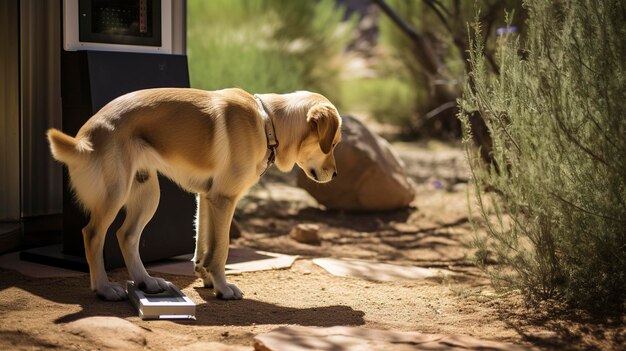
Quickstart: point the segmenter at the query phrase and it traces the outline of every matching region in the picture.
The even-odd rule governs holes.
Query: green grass
[[[337,99],[338,59],[347,41],[349,31],[340,30],[346,23],[342,22],[343,10],[335,8],[334,1],[326,0],[313,2],[305,1],[261,0],[255,1],[233,0],[189,0],[188,5],[188,49],[189,65],[192,87],[208,90],[213,90],[231,87],[239,87],[251,92],[274,92],[281,93],[299,90],[311,90],[325,94],[332,100]]]
[[[403,127],[410,128],[414,118],[413,114],[416,109],[416,105],[415,92],[408,83],[398,78],[392,77],[386,77],[384,78],[366,78],[347,80],[342,82],[341,93],[342,108],[351,111],[369,111],[374,119],[380,122],[391,123]]]
[[[301,89],[301,81],[302,69],[296,60],[287,54],[270,46],[272,28],[266,24],[271,14],[263,8],[263,2],[252,2],[219,0],[205,1],[193,0],[188,2],[188,51],[191,81],[192,87],[209,90],[213,90],[231,87],[239,87],[252,92],[276,91],[280,92]]]

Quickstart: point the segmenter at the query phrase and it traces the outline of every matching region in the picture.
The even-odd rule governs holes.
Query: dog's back
[[[128,188],[137,172],[158,170],[190,192],[204,192],[208,184],[221,177],[224,184],[232,177],[228,170],[236,169],[232,163],[250,162],[250,156],[256,158],[263,157],[264,149],[259,150],[258,145],[263,145],[263,128],[254,108],[255,102],[251,95],[238,89],[210,92],[192,89],[172,89],[165,88],[138,91],[121,96],[108,104],[86,122],[74,138],[55,129],[47,131],[53,157],[68,166],[72,187],[80,203],[87,209],[100,204],[103,196],[110,196]]]

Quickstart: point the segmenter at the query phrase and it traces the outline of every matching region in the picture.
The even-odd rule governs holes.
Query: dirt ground
[[[244,232],[234,245],[302,256],[290,269],[245,273],[229,278],[247,294],[242,301],[223,301],[216,299],[212,290],[202,288],[201,281],[185,276],[161,275],[181,288],[197,305],[197,321],[142,321],[128,302],[102,302],[88,289],[89,277],[33,279],[14,271],[0,270],[0,350],[61,349],[65,350],[106,349],[107,345],[68,330],[71,322],[93,316],[113,316],[125,319],[145,330],[145,343],[137,349],[167,350],[203,342],[215,341],[227,344],[252,346],[254,336],[282,325],[325,326],[356,326],[392,330],[444,334],[460,334],[553,350],[598,349],[623,349],[625,341],[624,315],[598,316],[548,303],[534,308],[527,306],[523,297],[515,293],[500,295],[493,291],[484,275],[467,260],[467,244],[472,235],[467,215],[467,175],[462,149],[438,143],[424,144],[395,143],[394,147],[406,164],[408,172],[416,184],[417,197],[412,208],[397,212],[360,214],[325,211],[303,191],[295,187],[295,175],[268,174],[240,205],[236,217]],[[311,258],[324,256],[370,260],[405,265],[446,268],[456,273],[453,277],[412,281],[376,282],[359,279],[333,276],[311,262]],[[321,241],[319,245],[300,244],[287,236],[296,223],[317,223],[320,227]],[[126,270],[119,269],[110,273],[110,278],[119,282],[127,279]]]

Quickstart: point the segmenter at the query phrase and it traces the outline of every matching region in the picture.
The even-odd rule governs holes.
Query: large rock
[[[321,204],[329,209],[361,211],[390,210],[404,208],[408,206],[414,198],[415,192],[403,169],[402,163],[393,153],[390,146],[386,141],[369,130],[360,122],[354,118],[348,116],[343,118],[342,131],[342,140],[335,150],[335,155],[338,175],[331,183],[319,184],[309,179],[300,171],[298,177],[298,185],[306,190]]]

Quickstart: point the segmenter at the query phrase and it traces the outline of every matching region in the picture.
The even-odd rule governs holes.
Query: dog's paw
[[[196,265],[195,268],[195,273],[196,277],[201,278],[203,283],[203,287],[206,288],[212,289],[214,286],[212,278],[205,268],[200,265]]]
[[[227,283],[226,286],[220,289],[216,289],[216,297],[223,300],[239,300],[243,298],[243,293],[237,286],[233,284]]]
[[[125,290],[121,285],[114,283],[110,283],[102,287],[96,289],[96,295],[101,299],[107,301],[119,301],[127,299],[127,294]]]
[[[159,293],[164,291],[168,288],[168,284],[163,278],[146,277],[143,281],[137,283],[137,287],[141,290],[147,293],[152,294]]]

